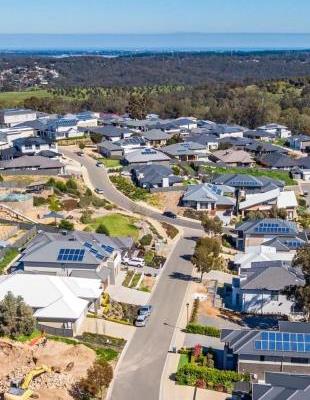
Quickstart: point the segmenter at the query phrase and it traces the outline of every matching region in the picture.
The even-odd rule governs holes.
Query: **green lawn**
[[[39,337],[42,333],[38,330],[34,330],[31,335],[20,335],[15,338],[15,340],[16,340],[23,343]]]
[[[181,354],[178,365],[177,370],[177,371],[184,366],[189,363],[189,358],[188,354]]]
[[[116,168],[121,166],[120,161],[120,160],[111,159],[105,158],[101,158],[97,160],[102,163],[107,168]]]
[[[217,167],[203,166],[204,173],[211,174],[247,174],[255,176],[265,176],[274,179],[283,181],[287,185],[293,185],[297,182],[291,178],[288,171],[278,170],[261,169],[253,168],[243,168],[233,167],[229,168],[221,167]]]
[[[19,105],[27,99],[31,97],[44,98],[48,97],[52,98],[65,98],[70,99],[69,97],[63,96],[55,96],[44,89],[35,89],[31,90],[19,91],[4,92],[0,92],[0,102],[4,104],[5,107],[14,107]]]
[[[0,261],[0,274],[2,274],[10,262],[19,254],[18,250],[14,248],[10,248],[5,251],[5,255],[4,256]]]
[[[134,227],[135,220],[134,218],[121,214],[115,213],[106,216],[95,218],[89,226],[94,230],[100,225],[104,225],[108,231],[110,236],[131,236],[134,240],[138,240],[139,230],[135,225]]]

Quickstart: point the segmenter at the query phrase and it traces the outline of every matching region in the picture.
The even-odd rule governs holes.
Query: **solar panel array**
[[[253,181],[247,181],[243,180],[245,181],[239,180],[234,180],[232,181],[231,181],[230,185],[235,186],[247,186],[260,187],[260,186],[257,182]]]
[[[60,249],[57,259],[57,261],[83,261],[85,250],[83,249]]]
[[[310,334],[298,333],[271,332],[262,332],[260,336],[260,340],[256,340],[254,343],[255,350],[268,351],[273,351],[294,352],[301,353],[310,352]]]
[[[145,155],[150,154],[157,154],[156,150],[154,150],[146,148],[146,149],[143,150],[141,154]]]
[[[109,253],[113,253],[114,249],[113,247],[106,245],[101,245],[102,248]]]
[[[262,233],[289,233],[289,228],[287,227],[279,226],[279,224],[275,223],[261,223],[255,228],[255,232]]]
[[[297,241],[284,241],[284,244],[288,246],[290,248],[297,248],[302,246],[303,244],[301,242]]]

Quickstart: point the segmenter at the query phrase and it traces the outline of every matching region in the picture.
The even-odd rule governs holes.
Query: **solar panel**
[[[85,253],[85,250],[81,249],[60,249],[57,259],[57,261],[82,261]]]
[[[260,336],[260,340],[256,340],[254,343],[255,350],[290,352],[294,352],[301,353],[310,352],[310,334],[297,333],[269,332],[262,332]]]

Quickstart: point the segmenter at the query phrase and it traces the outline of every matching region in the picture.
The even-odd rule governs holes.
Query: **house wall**
[[[37,112],[28,112],[21,114],[7,115],[4,113],[0,113],[0,122],[1,122],[9,126],[13,126],[27,121],[32,121],[36,119],[37,118],[36,113]]]
[[[247,313],[264,314],[285,315],[289,316],[291,312],[292,307],[294,303],[285,297],[287,296],[276,293],[273,294],[278,295],[278,299],[272,296],[271,292],[252,291],[252,293],[247,292],[245,293],[241,291],[241,303],[242,311]]]

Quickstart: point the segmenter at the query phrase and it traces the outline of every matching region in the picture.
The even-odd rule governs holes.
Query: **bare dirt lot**
[[[51,372],[45,373],[33,379],[30,385],[30,389],[43,400],[69,400],[73,399],[69,392],[73,384],[86,374],[87,369],[92,365],[95,360],[96,356],[95,352],[89,348],[83,345],[70,345],[60,342],[56,342],[52,340],[48,340],[45,346],[41,345],[32,346],[8,340],[1,340],[0,345],[0,392],[8,391],[11,381],[21,381],[26,374],[34,368],[44,365],[51,368]]]

